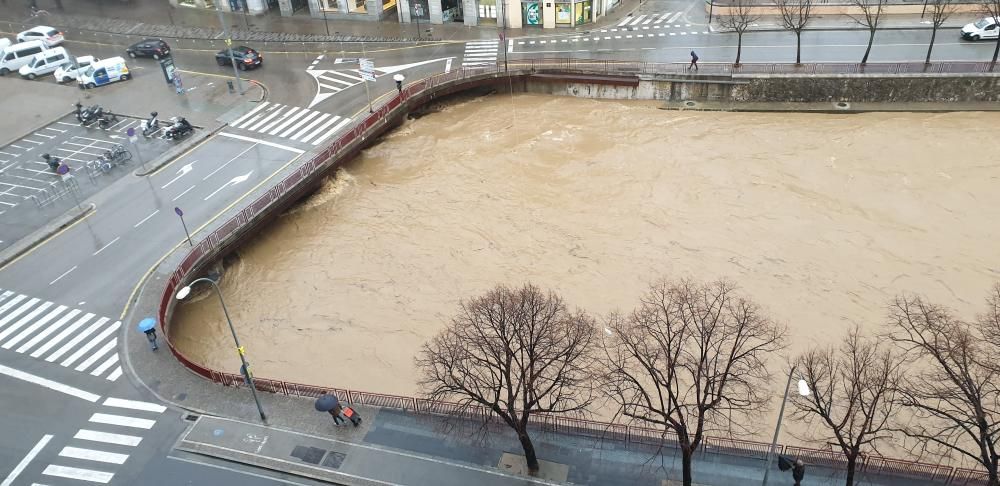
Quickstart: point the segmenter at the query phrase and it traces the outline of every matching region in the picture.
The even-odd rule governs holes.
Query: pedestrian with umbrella
[[[150,344],[152,351],[158,350],[156,330],[156,319],[152,317],[147,317],[139,322],[137,327],[139,331],[144,333]]]
[[[341,414],[343,410],[338,398],[333,395],[324,394],[317,399],[314,405],[317,411],[328,412],[333,418],[336,425],[342,425],[345,421]]]

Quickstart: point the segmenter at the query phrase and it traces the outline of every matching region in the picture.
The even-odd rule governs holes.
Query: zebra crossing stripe
[[[314,141],[312,145],[317,145],[327,138],[331,136],[339,130],[346,124],[350,123],[351,119],[346,117],[326,133],[322,136]]]
[[[106,484],[113,478],[114,474],[112,473],[81,468],[53,465],[49,465],[41,473],[46,475],[93,482],[97,483]]]
[[[305,137],[301,139],[301,142],[306,143],[321,133],[327,128],[341,118],[338,116],[334,116],[326,121]]]
[[[110,319],[103,317],[75,336],[62,347],[44,359],[48,362],[53,362],[60,358],[64,354],[77,345]]]
[[[120,327],[120,321],[116,321],[116,322],[104,330],[82,347],[61,363],[61,366],[65,367],[69,366],[101,342],[108,338],[110,335]]]
[[[317,77],[320,79],[331,82],[342,84],[348,87],[352,86],[357,83],[355,83],[322,75]],[[356,78],[350,77],[353,79],[360,79]]]
[[[331,116],[327,113],[323,113],[323,114],[311,122],[291,137],[291,140],[295,141],[308,131],[328,117]]]
[[[121,399],[109,397],[101,405],[106,406],[159,413],[165,412],[166,407],[158,404],[140,401]]]
[[[26,303],[22,305],[10,314],[0,320],[0,329],[7,324],[7,323],[16,318],[39,302],[41,300],[36,298],[32,298]]]
[[[126,454],[115,453],[67,446],[60,451],[59,456],[64,457],[121,465],[130,457]]]
[[[56,316],[60,314],[68,308],[65,305],[61,305],[41,319],[37,321],[12,339],[2,345],[3,349],[9,349],[28,336],[32,334],[51,320]]]
[[[8,291],[4,291],[0,296],[0,302],[2,302],[12,295],[14,295],[14,292]]]
[[[1,342],[50,307],[54,303],[50,302],[46,302],[34,309],[12,325],[0,333],[0,342]]]
[[[81,429],[72,437],[76,439],[120,445],[134,447],[139,445],[142,439],[141,437],[122,434],[116,434],[90,430],[85,429]]]
[[[672,23],[676,22],[679,17],[684,13],[682,12],[678,12],[672,16],[670,20],[667,21],[667,23]]]
[[[115,348],[117,344],[117,337],[114,338],[92,354],[92,355],[75,367],[75,371],[84,371],[94,364],[97,360],[105,356],[109,352]]]
[[[88,313],[75,322],[51,340],[35,351],[31,353],[31,357],[35,358],[39,357],[60,342],[77,329],[81,327],[93,318],[96,314]],[[57,325],[51,326],[24,345],[19,348],[17,352],[23,352],[32,347],[51,333],[57,330],[64,322],[61,320],[56,323]]]
[[[99,376],[112,366],[118,362],[119,358],[117,353],[115,353],[110,357],[103,363],[90,373],[93,376]]]
[[[299,107],[291,107],[288,111],[283,113],[281,117],[263,127],[260,131],[262,132],[266,132],[272,128],[272,127],[281,123],[289,117],[300,109]]]
[[[2,314],[15,305],[27,297],[24,295],[19,294],[15,298],[1,306],[0,307],[0,314]]]
[[[320,112],[314,111],[310,111],[307,115],[299,121],[293,125],[287,130],[279,135],[280,137],[285,138],[294,131],[298,129],[303,125],[316,116],[320,114]]]
[[[271,114],[265,117],[252,126],[246,129],[253,131],[257,131],[261,126],[268,123],[272,119],[281,114],[283,109],[283,105],[276,105],[276,107]]]
[[[146,429],[150,429],[155,425],[155,421],[151,420],[118,415],[98,413],[94,413],[89,420],[90,422],[127,427]]]
[[[308,113],[311,110],[301,109],[296,114],[289,117],[275,128],[271,131],[266,133],[274,135],[284,129],[289,125],[302,116]]]
[[[241,123],[245,120],[253,115],[271,103],[266,101],[261,103],[251,111],[245,114],[236,120],[230,123],[230,126],[235,126]]]
[[[112,373],[108,375],[107,380],[110,381],[115,381],[121,376],[122,372],[122,369],[119,365]]]

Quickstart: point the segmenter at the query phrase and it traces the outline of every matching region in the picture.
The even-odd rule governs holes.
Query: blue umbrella
[[[156,327],[156,319],[152,317],[147,317],[139,322],[137,326],[138,330],[144,333]]]
[[[337,397],[333,395],[321,395],[316,401],[314,405],[317,411],[327,412],[333,409],[338,405],[339,405],[339,401]]]

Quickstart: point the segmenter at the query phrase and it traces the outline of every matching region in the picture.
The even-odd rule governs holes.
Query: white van
[[[0,77],[12,71],[17,71],[23,66],[29,63],[35,55],[40,53],[47,48],[43,42],[39,40],[35,40],[11,45],[3,50],[0,54]]]
[[[0,38],[0,51],[2,51],[8,47],[12,44],[10,40],[6,38]]]
[[[47,50],[35,55],[30,62],[19,69],[19,74],[24,78],[33,80],[37,77],[54,72],[61,66],[71,61],[69,54],[63,47],[58,47],[53,49]]]
[[[996,39],[1000,30],[1000,22],[995,18],[985,17],[966,25],[961,29],[961,38],[968,40],[977,41],[981,39]]]
[[[130,72],[122,57],[112,57],[94,63],[86,70],[79,75],[78,80],[81,84],[88,88],[92,88],[113,82],[126,80],[130,78]]]

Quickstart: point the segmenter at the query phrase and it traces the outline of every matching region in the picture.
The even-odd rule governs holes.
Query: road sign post
[[[141,163],[141,167],[144,171],[145,167],[145,163],[138,145],[138,138],[136,134],[136,129],[129,127],[126,132],[129,141],[135,148],[137,154]]]
[[[190,246],[193,247],[193,245],[190,234],[186,226],[183,216],[183,211],[178,207],[173,208],[175,212],[179,217],[180,219]]]
[[[366,95],[368,99],[369,107],[369,113],[373,113],[372,102],[368,85],[368,81],[376,81],[374,70],[374,64],[372,60],[368,59],[360,59],[359,62],[360,67],[359,71],[365,83]]]

